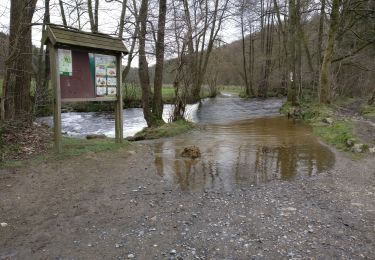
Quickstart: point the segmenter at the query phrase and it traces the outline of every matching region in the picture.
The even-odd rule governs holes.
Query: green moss
[[[162,125],[157,127],[145,128],[134,136],[135,139],[142,140],[156,139],[166,137],[170,137],[178,135],[186,132],[194,128],[195,126],[194,124],[185,120],[177,120],[179,121],[163,124]]]

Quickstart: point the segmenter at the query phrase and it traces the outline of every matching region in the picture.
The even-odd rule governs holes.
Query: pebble
[[[127,258],[130,259],[136,258],[135,257],[135,255],[133,254],[128,254]]]
[[[283,208],[280,210],[287,211],[296,211],[296,208],[292,207],[285,207],[287,208]]]

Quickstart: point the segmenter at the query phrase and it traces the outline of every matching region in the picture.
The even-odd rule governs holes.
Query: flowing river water
[[[172,138],[160,139],[151,143],[155,156],[155,165],[158,173],[168,185],[177,186],[182,190],[221,190],[228,191],[238,188],[274,180],[291,180],[316,175],[331,168],[334,163],[334,155],[327,147],[319,143],[313,135],[310,127],[301,122],[294,122],[279,114],[279,110],[283,102],[283,99],[251,100],[246,100],[230,95],[223,95],[217,98],[204,100],[200,105],[196,104],[188,107],[187,118],[198,124],[198,128],[188,133]],[[62,118],[63,131],[72,136],[84,136],[87,134],[98,133],[114,136],[114,116],[106,113],[63,113]],[[124,136],[132,135],[146,126],[141,109],[124,109]],[[183,149],[192,145],[197,146],[201,152],[201,158],[192,159],[181,156]],[[165,121],[169,117],[172,107],[165,105],[164,116]],[[47,117],[38,120],[52,125],[52,119]]]

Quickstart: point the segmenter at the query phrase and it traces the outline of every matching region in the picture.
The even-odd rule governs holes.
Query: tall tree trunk
[[[98,32],[98,21],[99,5],[99,0],[95,0],[94,18],[95,25],[94,32]]]
[[[288,63],[289,60],[288,55],[288,37],[285,27],[284,29],[282,18],[281,20],[280,8],[277,2],[277,0],[273,0],[275,10],[278,23],[279,31],[282,35],[282,47],[284,55],[283,59],[280,59],[284,61],[284,62],[282,70],[282,74],[281,85],[284,89],[284,90],[288,90],[289,81],[288,80],[288,72],[289,68]]]
[[[127,5],[127,0],[123,0],[122,5],[120,20],[119,25],[119,38],[123,39],[123,34],[125,22],[125,16]]]
[[[34,110],[37,114],[45,107],[50,105],[48,92],[50,67],[49,66],[49,50],[47,45],[45,52],[43,47],[43,43],[41,40],[41,44],[39,49],[39,53],[37,67],[34,71],[35,71],[35,76],[36,86],[34,100]],[[50,0],[45,0],[45,12],[43,22],[42,31],[45,31],[46,24],[50,24]]]
[[[265,17],[264,0],[260,0],[261,7],[260,10],[260,47],[261,57],[265,58],[265,36],[266,32],[265,27]],[[260,81],[258,87],[258,96],[263,97],[264,97],[264,87],[265,81],[264,83],[265,65],[265,61],[261,60],[260,71]]]
[[[297,93],[296,88],[297,88],[296,81],[296,31],[297,28],[296,25],[297,20],[296,9],[296,5],[295,0],[289,0],[289,19],[288,23],[289,27],[288,50],[289,48],[288,54],[289,80],[287,97],[288,101],[295,105],[298,103],[297,97]]]
[[[271,73],[272,61],[273,40],[273,27],[274,19],[273,14],[269,13],[267,18],[266,37],[266,46],[265,51],[266,57],[264,75],[263,95],[262,96],[266,98],[268,96],[269,82],[269,77]],[[268,6],[267,10],[271,10],[271,6]]]
[[[316,77],[318,80],[322,61],[322,48],[323,40],[324,24],[325,12],[325,8],[326,0],[321,0],[321,6],[319,22],[318,35],[317,54],[317,62]]]
[[[89,18],[90,25],[92,33],[93,32],[98,32],[98,9],[99,1],[97,0],[95,0],[95,4],[94,9],[93,11],[92,0],[88,0],[87,3]],[[78,10],[78,5],[77,8]]]
[[[158,26],[156,48],[156,63],[155,67],[154,88],[153,107],[152,111],[153,115],[153,119],[158,122],[155,123],[162,122],[163,106],[162,94],[163,76],[164,54],[164,49],[165,27],[167,7],[167,0],[159,0],[159,11]]]
[[[11,3],[10,18],[9,52],[8,56],[5,62],[5,69],[6,71],[3,86],[5,101],[5,119],[12,120],[24,120],[24,122],[31,122],[32,115],[31,114],[31,98],[30,94],[31,78],[32,51],[31,34],[31,23],[37,0],[31,0],[27,1],[19,0],[13,0]]]
[[[245,33],[244,16],[245,4],[244,0],[242,0],[241,11],[241,15],[240,20],[241,26],[242,52],[243,70],[244,75],[245,91],[247,97],[249,97],[251,94],[248,78],[248,73],[246,57],[245,38]]]
[[[370,105],[373,105],[375,101],[375,89],[374,89],[371,97],[368,101],[369,106]]]
[[[62,20],[64,26],[67,26],[67,23],[65,13],[63,2],[64,1],[60,0],[59,1],[60,12]]]
[[[151,108],[150,104],[150,100],[151,92],[149,74],[148,69],[148,65],[145,48],[146,42],[147,23],[148,9],[148,0],[142,0],[140,9],[139,18],[140,25],[139,44],[139,77],[140,83],[142,90],[142,101],[144,117],[147,123],[148,127],[151,127],[153,124]]]
[[[324,26],[325,14],[326,0],[321,0],[321,5],[319,21],[318,34],[317,50],[316,61],[316,65],[315,69],[314,76],[313,95],[319,96],[319,83],[320,71],[322,63],[323,56],[322,55],[322,48],[323,40]]]
[[[254,75],[255,57],[255,43],[254,45],[255,40],[253,35],[251,35],[255,32],[251,29],[251,23],[250,26],[250,38],[249,57],[249,63],[250,61],[249,70],[249,75],[250,77],[249,84],[252,95],[253,96],[255,96],[254,88],[253,85],[254,87],[253,81],[254,83]]]
[[[296,67],[297,65],[296,71],[296,75],[295,79],[297,80],[298,93],[297,96],[298,100],[301,100],[303,95],[302,76],[302,44],[304,35],[303,33],[301,21],[301,15],[300,11],[301,5],[300,0],[297,0],[295,14],[296,12],[296,20],[295,25],[297,30],[296,35],[296,57]]]
[[[335,40],[339,24],[340,14],[339,7],[340,9],[341,0],[333,0],[330,18],[330,23],[327,42],[325,50],[322,64],[320,72],[319,89],[319,103],[330,103],[330,83],[331,85],[330,73],[331,63],[334,52],[334,48]]]

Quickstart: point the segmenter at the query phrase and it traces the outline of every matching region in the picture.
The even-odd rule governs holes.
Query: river
[[[284,99],[273,98],[265,100],[247,100],[228,94],[224,94],[217,98],[203,100],[200,105],[196,104],[188,106],[187,118],[200,126],[196,129],[186,134],[170,138],[162,139],[151,142],[151,146],[154,151],[156,171],[169,186],[177,186],[182,190],[223,190],[228,191],[245,186],[254,185],[274,180],[289,181],[316,175],[331,168],[335,160],[333,153],[325,146],[318,142],[310,127],[302,122],[295,122],[278,113]],[[62,120],[63,131],[72,136],[84,136],[88,134],[104,134],[110,137],[114,137],[114,117],[112,113],[62,113]],[[124,136],[130,136],[146,126],[141,109],[124,109]],[[181,156],[183,149],[193,145],[200,149],[202,156],[197,159],[190,159]],[[171,105],[165,105],[163,118],[167,121],[172,109]],[[52,125],[52,118],[46,117],[37,120]]]

